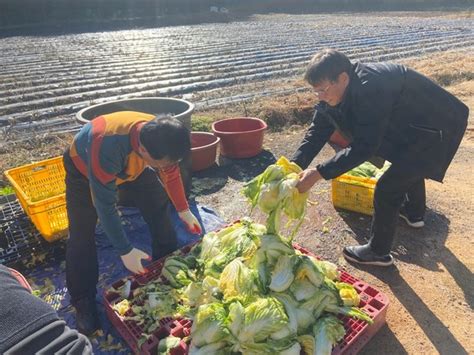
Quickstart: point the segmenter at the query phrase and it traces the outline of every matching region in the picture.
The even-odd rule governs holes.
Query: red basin
[[[215,162],[217,154],[217,148],[220,138],[215,136],[211,133],[205,132],[191,132],[191,146],[192,170],[193,172],[202,170],[212,166]]]
[[[262,149],[264,132],[268,125],[262,120],[258,118],[244,117],[239,117],[237,118],[230,118],[217,121],[212,124],[212,132],[221,139],[220,148],[220,154],[225,157],[234,158],[247,158],[252,157],[260,153]]]
[[[348,141],[336,130],[331,136],[329,140],[330,140],[330,142],[334,143],[340,147],[342,148],[346,148],[349,144],[349,141]]]

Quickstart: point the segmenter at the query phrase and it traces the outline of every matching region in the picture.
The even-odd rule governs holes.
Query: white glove
[[[186,226],[189,232],[200,235],[202,233],[202,229],[200,224],[196,217],[195,217],[189,209],[186,210],[181,212],[177,212],[180,218]]]
[[[151,259],[149,255],[139,249],[133,248],[130,252],[126,254],[121,256],[122,261],[126,268],[130,271],[135,274],[142,274],[146,272],[146,271],[142,264],[142,260],[149,260]]]

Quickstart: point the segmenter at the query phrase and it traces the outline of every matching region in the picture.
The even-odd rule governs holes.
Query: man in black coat
[[[411,227],[423,227],[425,207],[425,177],[441,182],[459,146],[466,128],[469,110],[461,101],[424,76],[402,65],[386,63],[373,64],[351,63],[344,54],[328,48],[314,55],[307,69],[305,79],[313,88],[319,99],[312,123],[292,160],[303,168],[298,186],[300,192],[308,191],[319,179],[332,179],[369,160],[380,167],[384,160],[391,162],[391,166],[379,180],[376,186],[374,200],[374,213],[369,244],[345,247],[343,253],[345,258],[356,263],[388,266],[394,262],[390,252],[396,229],[399,214]],[[332,158],[312,168],[307,167],[336,129],[350,142],[348,147],[340,151]]]

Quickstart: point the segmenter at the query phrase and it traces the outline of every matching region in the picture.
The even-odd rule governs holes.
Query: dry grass
[[[304,124],[309,123],[312,117],[315,100],[314,94],[308,92],[306,93],[298,93],[290,95],[277,97],[265,100],[261,103],[254,104],[251,108],[255,115],[264,119],[272,130],[279,130],[286,126],[298,124]]]
[[[458,19],[461,18],[468,18],[470,19],[474,17],[474,12],[471,10],[461,10],[463,11],[455,12],[451,12],[443,13],[439,16],[441,17]]]
[[[411,59],[406,61],[407,65],[424,74],[442,86],[465,103],[469,108],[470,112],[474,112],[474,62],[472,59],[473,53],[462,51],[453,51],[434,55],[421,59]],[[471,113],[468,125],[471,130],[474,120],[473,115]]]
[[[410,59],[405,62],[405,64],[429,77],[442,86],[449,86],[459,82],[472,81],[474,80],[474,62],[472,59],[472,52],[445,52],[447,53],[438,54],[427,57],[423,59]]]

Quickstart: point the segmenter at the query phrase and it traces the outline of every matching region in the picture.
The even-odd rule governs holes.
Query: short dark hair
[[[306,70],[304,78],[310,85],[314,86],[324,80],[336,81],[339,75],[344,72],[350,75],[351,67],[352,66],[350,61],[346,55],[333,49],[324,49],[313,56]]]
[[[185,127],[181,121],[169,115],[158,115],[152,120],[144,124],[140,132],[140,142],[151,157],[157,160],[166,158],[167,159],[174,162],[182,159],[190,152],[191,146],[190,134],[189,130]]]

